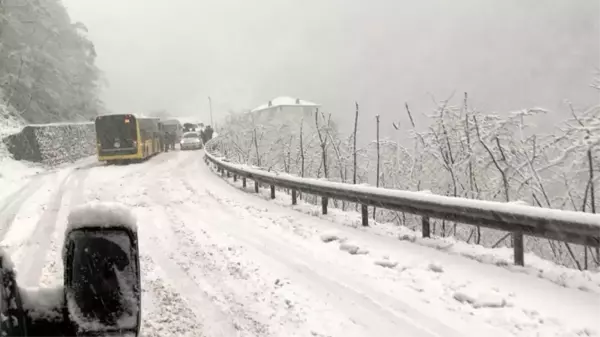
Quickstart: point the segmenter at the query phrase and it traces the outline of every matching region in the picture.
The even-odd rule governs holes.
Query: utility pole
[[[211,122],[211,126],[214,130],[213,118],[212,109],[212,101],[210,95],[208,98],[209,103],[210,115]]]

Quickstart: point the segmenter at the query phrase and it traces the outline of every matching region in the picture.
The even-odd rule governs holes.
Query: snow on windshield
[[[74,208],[71,212],[68,217],[67,233],[73,230],[88,227],[125,227],[135,232],[137,231],[137,221],[135,216],[130,208],[122,204],[114,202],[94,202]]]

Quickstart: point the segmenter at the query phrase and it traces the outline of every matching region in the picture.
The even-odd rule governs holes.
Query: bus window
[[[106,154],[132,154],[137,152],[137,122],[135,117],[131,115],[109,115],[97,117],[95,125],[98,143],[100,147],[99,151],[101,155]]]

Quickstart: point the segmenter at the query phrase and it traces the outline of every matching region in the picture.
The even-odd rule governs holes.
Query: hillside
[[[17,2],[12,1],[0,3],[0,31],[2,35],[0,47],[0,99],[4,107],[0,113],[0,119],[20,120],[31,123],[45,123],[59,121],[85,120],[97,114],[102,107],[98,97],[100,73],[95,64],[96,54],[93,43],[86,38],[87,28],[80,22],[72,22],[62,2],[58,0],[34,1],[25,0]],[[5,107],[11,107],[12,115],[7,112]]]

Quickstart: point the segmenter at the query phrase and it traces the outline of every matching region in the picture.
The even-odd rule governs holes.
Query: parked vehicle
[[[203,142],[199,133],[197,132],[188,132],[184,133],[182,138],[180,142],[180,146],[181,150],[196,149],[202,149],[203,147]]]
[[[163,120],[162,123],[164,126],[164,131],[170,133],[171,137],[168,141],[169,145],[172,150],[175,150],[175,144],[179,143],[184,132],[184,128],[178,119],[170,119],[168,120]]]
[[[206,143],[213,138],[213,135],[214,131],[210,125],[207,125],[201,132],[201,136],[203,143]]]
[[[99,116],[95,120],[95,126],[97,142],[97,155],[99,161],[114,162],[120,162],[141,161],[161,152],[160,143],[160,119],[152,117],[142,117],[131,114],[112,114]]]

